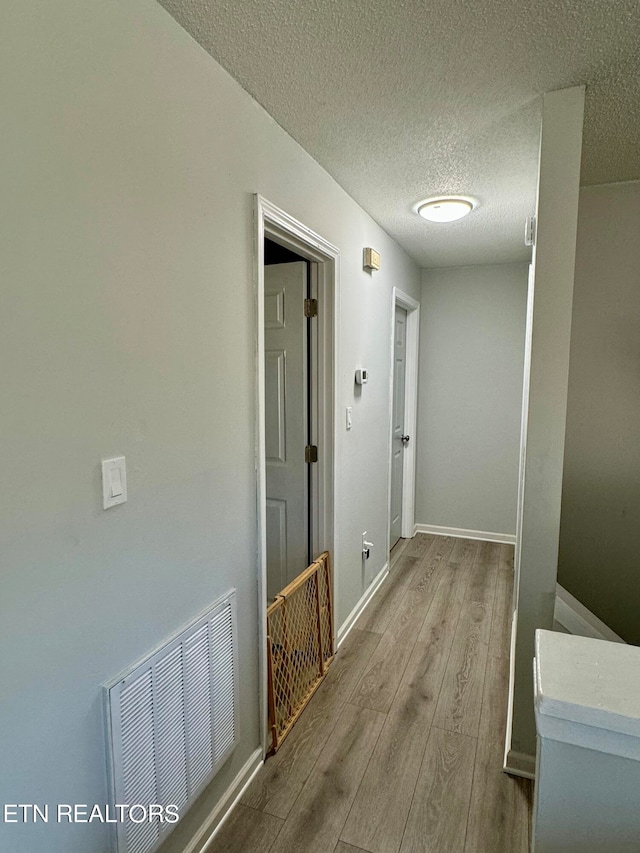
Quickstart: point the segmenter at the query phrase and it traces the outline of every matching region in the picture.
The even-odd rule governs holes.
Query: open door
[[[267,561],[267,597],[270,601],[310,564],[309,543],[309,509],[308,464],[304,457],[309,432],[308,407],[309,365],[307,323],[304,312],[308,277],[307,261],[300,261],[267,265],[264,271],[265,383],[266,517]]]

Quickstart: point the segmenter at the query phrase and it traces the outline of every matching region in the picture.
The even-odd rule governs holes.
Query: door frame
[[[335,544],[336,539],[335,492],[336,472],[335,468],[336,404],[336,366],[338,362],[339,274],[340,252],[338,248],[259,194],[254,194],[254,266],[256,334],[256,413],[257,547],[260,689],[260,731],[264,758],[268,747],[268,739],[266,596],[266,488],[264,342],[264,240],[266,236],[312,263],[312,287],[319,306],[316,334],[317,344],[317,362],[312,369],[312,421],[311,430],[312,442],[318,446],[318,459],[312,494],[313,551],[330,550],[334,564],[332,581],[334,609],[336,613]]]
[[[390,537],[392,458],[392,446],[391,427],[393,420],[395,314],[397,306],[407,310],[405,381],[405,413],[404,417],[405,431],[411,437],[403,455],[402,523],[401,532],[402,538],[410,538],[414,535],[415,521],[416,432],[417,428],[419,335],[420,323],[420,303],[408,294],[397,287],[393,287],[391,304],[390,366],[389,421],[389,474],[387,540],[387,549],[389,553]]]

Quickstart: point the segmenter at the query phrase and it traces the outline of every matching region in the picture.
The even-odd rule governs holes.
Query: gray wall
[[[232,585],[239,591],[241,744],[208,793],[201,813],[209,809],[259,745],[255,445],[255,325],[253,279],[253,192],[261,193],[341,248],[341,298],[337,406],[354,405],[353,431],[337,433],[337,625],[362,596],[361,532],[366,529],[377,546],[371,559],[382,569],[387,529],[390,347],[379,344],[389,336],[393,285],[420,297],[418,268],[298,145],[152,0],[26,0],[5,5],[0,40],[0,77],[5,87],[0,157],[3,213],[0,358],[2,487],[0,498],[2,581],[1,610],[0,801],[4,803],[106,803],[101,685],[154,647]],[[99,824],[0,825],[2,853],[102,853],[108,849],[107,828]],[[121,453],[128,459],[129,502],[105,512],[101,507],[100,459]],[[368,244],[381,251],[382,269],[373,279],[361,270],[362,248]],[[353,400],[353,371],[365,363],[372,378],[361,399]]]
[[[523,264],[423,270],[421,310],[416,523],[515,535],[528,266]]]
[[[640,390],[640,182],[581,189],[573,310],[558,577],[558,582],[629,643],[640,643]]]

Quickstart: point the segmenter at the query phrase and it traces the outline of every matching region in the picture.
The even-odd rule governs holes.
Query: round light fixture
[[[472,199],[461,197],[441,197],[429,199],[420,203],[417,207],[417,211],[421,216],[429,221],[441,223],[451,222],[460,219],[465,216],[473,210],[475,205]]]

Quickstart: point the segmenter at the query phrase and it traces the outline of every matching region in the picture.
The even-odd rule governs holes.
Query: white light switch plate
[[[117,458],[102,460],[103,509],[106,509],[127,501],[126,465],[125,461],[125,457],[117,457]]]

